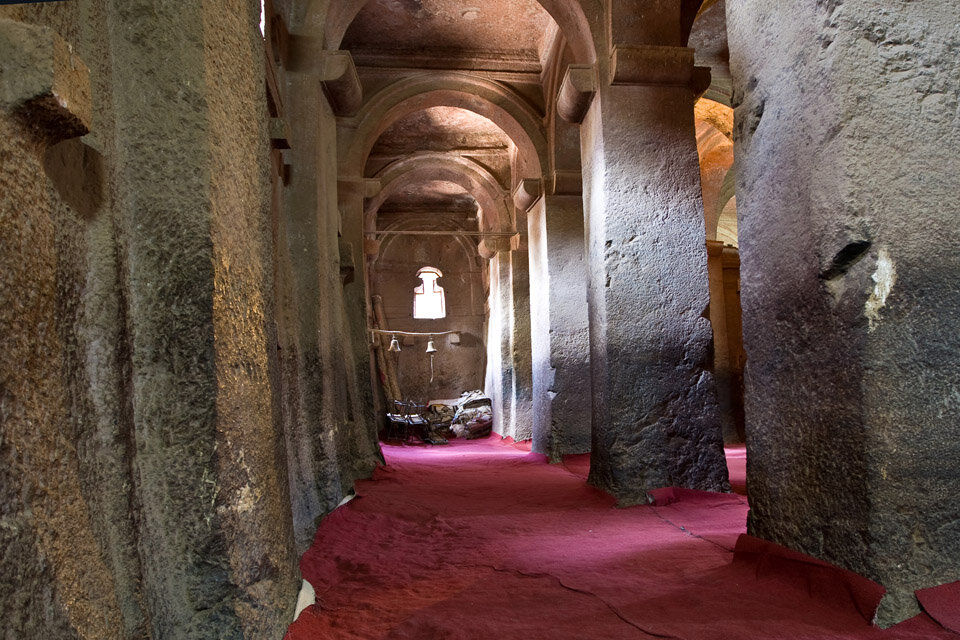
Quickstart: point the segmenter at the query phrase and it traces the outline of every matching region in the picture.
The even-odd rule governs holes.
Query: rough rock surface
[[[269,154],[258,2],[136,3],[88,1],[0,8],[0,19],[22,31],[50,28],[61,37],[71,55],[33,55],[33,60],[86,63],[93,111],[80,118],[90,135],[53,144],[77,131],[42,136],[28,113],[0,108],[0,258],[2,262],[0,380],[0,630],[1,637],[192,638],[279,637],[291,619],[298,582],[293,524],[312,537],[315,518],[337,503],[354,478],[369,471],[377,456],[352,361],[341,296],[315,289],[301,304],[326,330],[320,350],[315,326],[304,367],[285,368],[277,329],[290,327],[279,313],[282,278],[269,217]],[[323,221],[321,253],[311,255],[334,292],[340,288],[338,250],[336,204],[328,199],[303,214]],[[300,434],[290,431],[290,406],[304,397],[324,400]],[[49,82],[48,69],[37,69],[66,114],[73,106],[70,84]],[[286,452],[319,442],[309,464]],[[319,498],[311,503],[296,480],[306,475]],[[332,155],[333,119],[329,115],[324,129]],[[15,57],[0,55],[0,67]]]
[[[277,345],[280,379],[276,389],[284,434],[296,548],[303,552],[313,540],[317,518],[333,509],[352,488],[354,479],[369,474],[379,458],[370,398],[369,359],[363,364],[352,357],[361,349],[367,351],[366,333],[360,326],[362,345],[353,345],[344,284],[340,276],[339,215],[336,185],[336,119],[308,65],[298,72],[278,70],[286,85],[284,117],[293,135],[287,161],[290,173],[289,182],[275,197],[273,220],[275,255]]]
[[[719,491],[728,485],[713,376],[707,371],[711,333],[709,322],[703,315],[709,299],[698,159],[694,136],[693,93],[688,87],[639,84],[607,85],[604,80],[582,126],[583,163],[588,253],[590,333],[594,423],[590,481],[628,503],[645,502],[647,490],[668,485]],[[680,51],[664,47],[658,51]]]
[[[766,2],[752,0],[727,4],[732,69],[735,80],[736,131],[745,344],[748,355],[746,379],[748,464],[751,507],[749,532],[827,560],[877,580],[889,589],[876,621],[885,626],[917,612],[913,591],[960,578],[960,509],[957,462],[960,458],[960,413],[956,373],[960,364],[960,233],[952,206],[959,185],[955,156],[960,134],[957,92],[960,75],[960,33],[952,3],[888,3],[865,0],[817,2],[789,12],[771,12]]]
[[[557,460],[568,454],[586,453],[590,450],[591,436],[589,338],[585,283],[586,275],[583,236],[583,209],[581,196],[549,196],[536,203],[528,214],[531,274],[530,308],[533,372],[533,450]]]

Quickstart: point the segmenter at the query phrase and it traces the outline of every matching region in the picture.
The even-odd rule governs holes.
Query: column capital
[[[582,122],[597,91],[596,72],[593,65],[569,65],[560,86],[557,102],[557,112],[563,120],[576,124]]]
[[[325,51],[322,54],[319,71],[319,78],[323,84],[324,89],[330,100],[333,109],[336,115],[347,117],[355,115],[362,105],[362,86],[353,60],[349,52],[340,50],[336,51]]]
[[[652,45],[617,45],[611,53],[609,73],[609,81],[611,85],[641,85],[690,86],[696,93],[701,94],[710,86],[710,68],[694,66],[694,52],[693,48]]]
[[[740,266],[740,260],[738,248],[731,246],[724,246],[722,252],[722,264],[724,269],[739,268]]]
[[[286,121],[280,117],[272,117],[269,121],[269,130],[271,142],[271,146],[275,149],[289,149],[290,145],[289,141],[291,137]]]
[[[486,237],[481,240],[478,246],[478,251],[483,258],[491,259],[499,253],[509,253],[518,248],[516,240],[520,234],[509,237],[504,236],[496,237]]]
[[[582,172],[574,170],[556,170],[550,175],[547,187],[547,195],[556,197],[565,196],[572,196],[581,197],[583,192]]]
[[[518,210],[529,211],[534,204],[542,198],[544,192],[543,185],[543,180],[538,178],[521,179],[513,194],[513,201]]]
[[[350,177],[340,177],[337,182],[338,193],[343,197],[358,196],[364,198],[372,198],[379,194],[382,189],[382,185],[380,180],[376,178]]]

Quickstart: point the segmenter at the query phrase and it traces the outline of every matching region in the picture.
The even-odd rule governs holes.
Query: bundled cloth
[[[490,398],[484,395],[482,391],[474,390],[475,391],[464,392],[458,400],[456,406],[456,410],[453,420],[452,429],[455,435],[467,439],[474,439],[488,436],[492,430],[492,407]]]

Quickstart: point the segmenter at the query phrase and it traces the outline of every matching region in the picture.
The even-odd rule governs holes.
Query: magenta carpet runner
[[[745,496],[669,489],[656,492],[654,505],[618,509],[611,497],[584,484],[586,469],[583,458],[557,465],[494,437],[474,442],[453,441],[449,446],[383,446],[388,465],[357,485],[357,498],[325,518],[301,564],[302,573],[316,588],[317,604],[303,612],[287,633],[286,640],[353,639],[478,640],[482,639],[557,640],[666,638],[688,640],[825,639],[954,640],[958,638],[924,614],[883,632],[868,622],[879,592],[873,584],[797,554],[779,555],[776,548],[744,535],[747,505]]]

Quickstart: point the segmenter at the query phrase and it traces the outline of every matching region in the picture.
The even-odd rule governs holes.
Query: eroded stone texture
[[[4,61],[0,74],[0,108],[18,117],[26,128],[36,137],[55,142],[85,134],[89,129],[92,115],[88,69],[64,39],[51,28],[4,20],[0,29],[0,56]]]
[[[3,369],[3,523],[5,568],[0,581],[1,635],[72,637],[278,637],[292,613],[297,576],[280,443],[274,427],[268,320],[273,308],[266,266],[270,248],[265,224],[267,140],[257,2],[238,2],[224,13],[222,4],[177,8],[90,1],[4,9],[2,15],[40,24],[16,26],[43,35],[31,41],[37,62],[87,62],[94,101],[83,126],[93,132],[85,138],[53,144],[71,132],[19,108],[1,115],[0,176],[5,224],[12,225],[2,252],[10,314],[3,332],[11,341]],[[41,69],[61,110],[76,104],[62,82]],[[53,42],[53,56],[35,48]]]
[[[63,450],[74,434],[68,395],[71,373],[77,373],[76,335],[72,326],[83,280],[72,279],[75,260],[83,261],[82,231],[78,232],[76,222],[49,194],[42,163],[42,150],[35,146],[30,130],[0,111],[0,229],[3,283],[0,287],[0,359],[0,524],[0,602],[4,611],[0,629],[4,636],[39,637],[53,633],[61,637],[120,637],[121,616],[109,568],[104,562],[84,495],[77,453]]]
[[[668,27],[678,18],[664,4],[663,15],[653,12],[642,21],[614,21],[620,43],[609,67],[601,64],[599,93],[586,116],[581,129],[589,269],[589,304],[594,426],[590,481],[629,503],[644,502],[647,489],[673,485],[720,491],[727,483],[714,382],[708,370],[710,326],[704,315],[708,301],[706,254],[693,116],[694,90],[688,84],[696,81],[691,50],[662,44],[677,43]],[[632,45],[651,41],[659,46]],[[615,6],[631,15],[629,7]]]
[[[138,592],[139,573],[129,511],[129,468],[112,465],[119,450],[112,435],[123,429],[113,412],[108,419],[99,400],[109,396],[112,388],[100,386],[117,372],[107,353],[119,347],[110,332],[117,328],[117,315],[100,306],[105,288],[116,294],[116,267],[111,246],[102,244],[104,234],[112,239],[112,222],[108,214],[89,220],[101,208],[105,177],[98,153],[76,139],[47,147],[69,136],[91,124],[90,87],[75,84],[87,81],[86,68],[76,50],[49,28],[49,23],[73,37],[81,35],[75,7],[45,12],[47,26],[1,21],[6,37],[16,32],[27,39],[1,37],[7,45],[31,47],[28,60],[7,50],[0,58],[0,85],[40,78],[39,90],[62,96],[40,114],[33,99],[0,114],[0,210],[4,283],[3,356],[0,409],[0,494],[3,567],[0,571],[0,636],[127,637],[143,627],[143,614]],[[104,52],[103,34],[82,40],[87,58]],[[35,18],[39,12],[5,7],[0,16],[19,19]],[[103,75],[91,74],[94,87],[103,86]],[[85,16],[98,16],[99,8],[85,7]],[[82,112],[70,115],[71,104]],[[9,97],[9,85],[0,89]]]
[[[121,211],[129,311],[136,478],[139,502],[144,583],[154,635],[183,637],[233,637],[278,634],[287,620],[296,574],[283,482],[272,418],[265,327],[270,292],[265,280],[266,124],[259,68],[262,60],[255,2],[238,2],[227,12],[211,3],[185,8],[116,3],[108,20],[113,38],[117,156],[117,204]]]
[[[736,129],[745,340],[747,354],[747,436],[751,508],[749,532],[847,567],[880,582],[889,590],[876,619],[883,626],[918,612],[912,591],[960,578],[960,504],[957,500],[960,423],[956,373],[960,364],[960,234],[951,206],[960,183],[953,168],[960,131],[957,97],[960,43],[955,6],[945,3],[820,2],[789,12],[771,12],[765,2],[752,1],[727,4],[731,60],[735,81]]]
[[[582,199],[578,196],[546,196],[538,201],[528,213],[530,253],[530,279],[534,284],[530,290],[530,309],[533,373],[533,449],[556,460],[567,454],[584,453],[590,450],[591,436],[589,338],[586,298]]]
[[[290,176],[288,185],[279,188],[274,214],[275,263],[278,352],[280,371],[280,397],[296,546],[301,553],[312,541],[318,518],[332,510],[347,493],[351,492],[354,479],[369,474],[379,457],[373,421],[365,322],[358,321],[365,283],[361,264],[347,293],[341,275],[340,215],[338,205],[335,116],[321,91],[316,71],[307,60],[293,59],[290,66],[299,70],[277,70],[285,82],[285,116],[292,134],[288,155]],[[362,211],[363,191],[340,198],[346,215]]]

